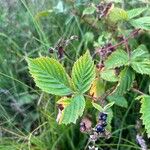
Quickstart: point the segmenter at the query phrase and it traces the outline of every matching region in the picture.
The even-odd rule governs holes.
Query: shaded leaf
[[[72,91],[70,87],[70,80],[62,65],[56,60],[51,58],[45,57],[39,57],[41,58],[31,59],[30,58],[26,61],[28,61],[29,70],[37,86],[44,91],[51,94],[63,96],[64,95],[68,95],[72,93]]]
[[[110,102],[114,102],[115,104],[116,105],[127,108],[128,106],[127,100],[122,96],[120,95],[121,96],[117,95],[114,94],[113,96],[113,94],[107,97]]]
[[[135,74],[132,70],[132,69],[128,67],[123,70],[121,72],[119,76],[119,81],[117,86],[115,90],[114,89],[114,94],[117,95],[121,95],[125,94],[128,90],[130,90],[133,84],[133,82],[135,78]]]

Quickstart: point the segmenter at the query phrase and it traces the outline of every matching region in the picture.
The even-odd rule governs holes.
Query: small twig
[[[133,88],[132,87],[132,91],[133,91],[141,95],[145,95],[146,94],[142,92],[137,89]]]

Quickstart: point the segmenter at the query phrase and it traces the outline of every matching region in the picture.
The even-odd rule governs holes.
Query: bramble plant
[[[95,30],[99,32],[99,36],[94,36],[93,32],[87,32],[86,36],[85,36],[87,43],[92,41],[94,50],[86,50],[86,52],[74,62],[71,73],[67,73],[62,64],[63,62],[63,57],[68,57],[65,53],[65,48],[68,43],[69,40],[64,40],[67,44],[62,45],[58,45],[49,57],[27,58],[29,70],[36,84],[41,90],[50,94],[60,96],[60,100],[56,102],[59,106],[59,114],[57,120],[60,124],[65,124],[76,123],[77,119],[82,116],[86,107],[86,102],[91,103],[91,107],[95,108],[100,112],[98,121],[94,128],[91,127],[90,134],[90,140],[95,142],[99,137],[103,136],[103,133],[111,132],[111,121],[113,117],[113,104],[121,107],[128,108],[128,103],[127,94],[135,92],[141,96],[136,96],[135,100],[140,100],[141,104],[140,107],[141,119],[146,130],[148,137],[150,137],[150,96],[148,92],[144,93],[140,90],[139,79],[136,78],[137,74],[141,74],[140,77],[145,76],[150,76],[150,54],[146,46],[142,42],[139,46],[135,38],[142,33],[150,30],[150,16],[147,15],[148,8],[137,8],[129,10],[125,10],[116,6],[115,3],[111,3],[102,2],[98,4],[91,3],[84,9],[81,16],[84,22],[86,22]],[[81,125],[82,130],[86,131],[86,122],[82,122]],[[75,8],[73,9],[74,14],[80,16]],[[56,52],[59,56],[57,58],[52,54]],[[93,140],[93,135],[99,136]],[[147,16],[142,17],[144,12]],[[94,146],[92,147],[88,147],[92,149]]]

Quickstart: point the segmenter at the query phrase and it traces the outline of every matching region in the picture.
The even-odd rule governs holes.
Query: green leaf
[[[86,15],[90,15],[92,14],[96,11],[96,7],[92,5],[90,6],[85,9],[84,8],[83,15],[83,16]]]
[[[120,50],[117,50],[114,52],[106,59],[105,64],[106,69],[109,69],[123,66],[128,64],[128,58],[129,60],[128,55],[124,50],[118,49]]]
[[[137,8],[127,11],[128,17],[130,19],[134,18],[138,16],[143,13],[143,12],[147,10],[147,8]]]
[[[132,50],[131,57],[131,61],[135,61],[141,59],[141,58],[144,59],[150,59],[150,55],[146,47],[144,46],[146,45],[141,44],[143,45],[138,46],[138,48],[133,51]]]
[[[105,70],[101,70],[100,74],[102,79],[103,79],[110,82],[114,82],[118,81],[118,78],[114,69],[103,69]]]
[[[135,19],[130,21],[131,25],[135,27],[136,28],[140,28],[146,30],[150,30],[150,17],[140,17],[142,18]]]
[[[111,124],[113,117],[113,112],[111,108],[110,108],[106,110],[106,113],[108,113],[108,116],[106,121],[107,123],[106,129],[107,131],[111,131]]]
[[[132,67],[137,73],[150,75],[150,61],[146,60],[142,61],[142,60],[139,62],[136,61],[132,62],[131,67],[132,65]]]
[[[123,21],[128,19],[128,15],[126,11],[120,8],[117,7],[113,8],[110,12],[109,17],[112,22],[116,22]]]
[[[71,101],[69,105],[65,108],[64,107],[62,118],[61,120],[63,121],[60,123],[67,124],[72,123],[76,123],[76,119],[77,121],[78,117],[81,117],[83,113],[85,106],[85,100],[83,96],[81,95],[75,95],[75,96],[71,98]]]
[[[141,100],[141,106],[140,113],[142,113],[141,120],[142,118],[143,124],[144,126],[145,124],[145,128],[149,138],[150,136],[150,96],[146,95],[144,95]]]
[[[91,84],[95,77],[95,69],[94,62],[93,62],[89,52],[88,50],[84,55],[79,58],[74,64],[72,71],[72,78],[75,88],[75,90],[79,92],[80,93],[85,93],[90,88]]]
[[[137,73],[150,75],[150,55],[147,50],[145,46],[143,45],[141,45],[131,53],[131,60],[130,60],[131,62],[131,66]]]
[[[104,106],[103,110],[104,108],[104,112],[105,111],[113,106],[115,102],[111,102],[109,103],[105,106]]]
[[[110,102],[114,102],[115,104],[116,105],[127,108],[128,106],[127,100],[122,96],[120,95],[121,96],[113,94],[107,97]]]
[[[125,94],[128,90],[130,90],[133,84],[133,82],[135,78],[135,74],[132,70],[132,69],[128,67],[123,70],[121,72],[119,76],[119,81],[117,86],[115,90],[114,89],[114,94],[117,95],[121,95]]]
[[[56,60],[51,58],[45,57],[39,57],[41,58],[31,59],[30,58],[26,61],[28,62],[29,70],[37,86],[44,91],[51,94],[63,96],[64,95],[68,95],[72,93],[72,91],[70,87],[70,80],[62,65]]]
[[[101,112],[103,112],[104,111],[102,107],[96,103],[92,102],[93,107],[100,111]]]

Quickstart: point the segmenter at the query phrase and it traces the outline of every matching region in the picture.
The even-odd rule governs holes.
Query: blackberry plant
[[[130,10],[126,10],[120,7],[116,3],[110,2],[101,2],[96,4],[92,3],[85,8],[81,15],[77,12],[76,7],[72,7],[74,14],[82,18],[90,26],[96,30],[94,37],[92,32],[89,41],[93,41],[92,48],[88,50],[86,49],[84,54],[74,62],[71,73],[68,73],[63,66],[63,57],[68,57],[65,53],[65,46],[60,48],[57,47],[56,52],[49,57],[27,58],[29,70],[36,84],[41,90],[50,94],[59,96],[60,98],[57,102],[61,108],[59,106],[59,113],[57,118],[58,124],[65,124],[76,123],[78,118],[82,117],[86,108],[86,103],[90,102],[90,106],[95,108],[100,112],[96,126],[86,132],[86,122],[80,122],[80,130],[90,135],[89,139],[95,143],[91,146],[89,144],[89,149],[96,149],[95,142],[101,137],[106,137],[111,130],[111,121],[113,117],[113,105],[125,108],[132,107],[132,105],[128,106],[129,102],[128,95],[131,93],[136,93],[141,95],[134,99],[140,100],[141,104],[140,108],[141,118],[142,121],[149,138],[150,136],[150,96],[147,89],[147,93],[143,93],[140,88],[140,79],[137,78],[137,74],[140,74],[140,77],[146,76],[149,83],[150,69],[150,53],[146,46],[142,43],[137,43],[136,39],[141,33],[150,31],[150,15],[147,7],[136,8]],[[87,48],[87,42],[85,47]]]

